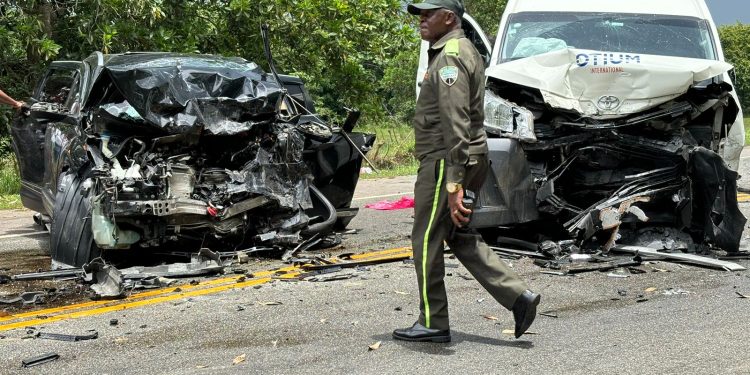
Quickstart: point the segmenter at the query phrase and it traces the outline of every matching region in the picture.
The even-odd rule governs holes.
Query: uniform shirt
[[[487,154],[486,134],[483,127],[484,117],[484,102],[485,80],[483,60],[473,45],[465,36],[462,29],[451,31],[431,46],[429,50],[429,65],[421,86],[421,91],[416,105],[414,121],[416,142],[415,151],[419,160],[446,159],[446,182],[464,184],[465,170],[471,155],[480,155]]]

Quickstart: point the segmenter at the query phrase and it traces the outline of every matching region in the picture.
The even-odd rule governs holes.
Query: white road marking
[[[353,198],[353,201],[364,200],[374,199],[385,198],[403,195],[413,195],[413,192],[401,192],[403,193],[399,193],[384,195],[375,196],[363,197]]]
[[[43,232],[39,231],[40,232],[33,232],[16,234],[4,235],[0,236],[0,239],[16,238],[19,237],[34,236],[44,234],[48,234],[47,232]]]

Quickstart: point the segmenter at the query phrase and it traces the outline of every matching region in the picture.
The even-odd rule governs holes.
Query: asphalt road
[[[750,296],[750,272],[727,272],[662,262],[642,266],[649,272],[617,279],[600,272],[568,277],[543,274],[528,259],[510,262],[542,297],[541,311],[558,317],[539,316],[531,329],[534,333],[517,339],[502,332],[513,327],[512,315],[497,304],[455,259],[447,259],[446,280],[450,300],[453,340],[450,344],[403,343],[391,340],[392,329],[413,324],[419,303],[413,266],[399,261],[356,271],[352,279],[319,283],[282,281],[169,300],[120,311],[113,311],[34,325],[38,331],[82,335],[93,328],[100,336],[91,341],[67,342],[29,338],[25,328],[0,331],[0,373],[17,374],[108,374],[135,373],[184,374],[287,373],[368,374],[394,373],[629,374],[750,374],[750,326],[747,322],[750,300],[739,298],[737,292]],[[359,233],[346,236],[340,252],[359,252],[408,246],[412,210],[386,212],[363,209],[350,225]],[[43,263],[48,237],[36,233],[29,211],[0,212],[0,268],[12,268],[30,258],[25,267]],[[358,188],[356,204],[397,198],[412,191],[413,177],[365,181]],[[27,369],[20,368],[22,359],[49,352],[59,353],[59,360]],[[278,261],[255,262],[257,270],[283,266]],[[750,218],[750,204],[743,203],[740,208]],[[367,347],[380,341],[376,351]],[[110,325],[110,319],[118,319],[118,326]],[[750,268],[750,260],[738,261]]]

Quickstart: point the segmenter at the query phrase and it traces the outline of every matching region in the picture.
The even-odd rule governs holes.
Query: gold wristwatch
[[[462,185],[460,183],[456,183],[448,182],[446,185],[446,190],[451,194],[457,193],[458,191],[462,189]]]

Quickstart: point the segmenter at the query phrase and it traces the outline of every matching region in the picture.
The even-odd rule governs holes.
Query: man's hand
[[[450,215],[451,219],[456,226],[460,228],[462,227],[470,221],[469,217],[472,212],[469,208],[464,207],[462,202],[464,195],[463,189],[459,189],[456,193],[449,193],[448,200]]]
[[[20,101],[16,101],[12,106],[14,109],[19,110],[25,105],[25,103]]]

